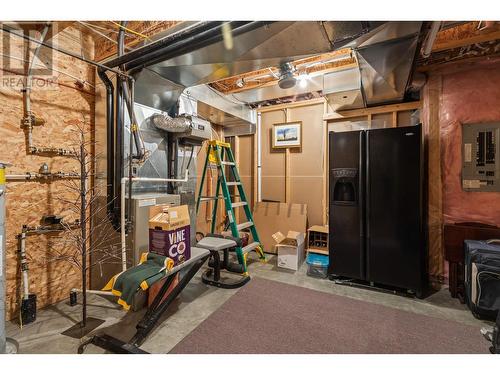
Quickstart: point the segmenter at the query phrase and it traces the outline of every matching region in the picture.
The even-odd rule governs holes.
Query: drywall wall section
[[[270,201],[306,204],[308,208],[308,225],[324,225],[324,207],[326,207],[324,200],[325,181],[324,172],[324,148],[325,124],[323,120],[325,108],[324,102],[316,100],[312,102],[306,101],[302,103],[298,102],[290,105],[279,106],[275,109],[269,108],[263,110],[261,115],[262,139],[262,201]],[[272,149],[272,131],[274,124],[288,122],[298,122],[302,122],[302,148],[278,149]]]
[[[272,148],[272,130],[274,124],[286,122],[286,110],[280,108],[280,110],[268,112],[263,112],[261,116],[261,148],[262,162],[261,171],[262,201],[266,201],[285,202],[285,168],[286,166],[285,149],[276,150]]]
[[[250,204],[250,207],[254,207],[253,196],[254,175],[253,177],[255,162],[256,164],[254,149],[254,136],[250,135],[236,137],[238,145],[235,148],[236,152],[235,156],[237,163],[240,176],[247,199]],[[243,212],[240,208],[239,213]],[[245,217],[243,213],[241,217]],[[240,220],[241,223],[244,220]]]
[[[302,121],[302,148],[300,152],[291,149],[289,157],[290,163],[289,173],[290,203],[301,203],[307,205],[308,219],[308,225],[323,225],[323,208],[326,204],[323,200],[323,187],[325,182],[323,173],[324,169],[324,125],[323,121],[324,109],[324,103],[319,103],[314,105],[290,108],[288,112],[287,122]]]
[[[70,148],[74,143],[73,131],[79,126],[85,126],[89,133],[93,125],[94,113],[94,69],[81,61],[42,48],[43,57],[52,56],[52,67],[88,83],[77,85],[75,79],[59,73],[54,73],[49,76],[37,74],[33,84],[32,97],[32,110],[39,116],[46,120],[46,125],[34,127],[33,136],[35,146]],[[70,221],[75,218],[70,205],[60,199],[77,200],[79,195],[69,191],[62,180],[50,182],[7,182],[7,219],[6,228],[7,250],[7,318],[12,319],[17,316],[20,293],[20,269],[18,257],[18,243],[16,237],[24,223],[31,226],[39,225],[42,215],[52,214],[61,216]],[[23,41],[16,37],[3,37],[0,42],[2,53],[16,57],[11,59],[11,69],[6,69],[4,63],[0,72],[0,139],[2,143],[0,150],[0,160],[14,164],[7,170],[7,174],[22,174],[28,171],[37,172],[42,164],[46,163],[53,172],[61,171],[65,172],[78,171],[78,163],[74,160],[59,156],[50,157],[27,154],[24,132],[20,125],[23,114],[22,93],[22,76],[11,73],[14,67],[20,68],[24,65],[17,58],[25,58],[23,51]],[[30,292],[37,294],[37,307],[40,308],[68,297],[70,289],[79,286],[81,278],[80,271],[64,259],[56,259],[55,252],[66,254],[73,244],[65,242],[58,234],[30,236],[27,241],[27,254],[29,262],[29,276]],[[91,38],[70,27],[53,37],[52,42],[63,48],[79,54],[84,51],[86,57],[93,58],[93,42]],[[48,78],[57,83],[47,84]]]

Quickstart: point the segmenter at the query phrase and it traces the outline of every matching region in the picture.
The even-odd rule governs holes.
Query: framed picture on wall
[[[296,122],[282,123],[278,123],[273,125],[272,134],[272,149],[285,148],[301,148],[302,144],[302,124],[301,120]]]

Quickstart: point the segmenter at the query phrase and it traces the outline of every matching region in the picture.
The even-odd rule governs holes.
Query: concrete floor
[[[268,263],[253,262],[249,264],[250,275],[272,280],[387,306],[430,316],[441,318],[475,326],[479,329],[490,324],[474,318],[467,308],[456,299],[452,299],[446,287],[422,300],[381,292],[336,284],[330,280],[312,278],[306,275],[307,267],[305,263],[298,272],[284,270],[276,267],[276,260],[274,256],[268,256]],[[202,283],[200,275],[196,275],[174,303],[162,321],[150,335],[141,348],[152,353],[167,353],[180,341],[232,296],[238,290],[226,290],[208,286]],[[9,321],[7,325],[7,335],[19,343],[19,353],[75,353],[80,341],[60,334],[80,320],[80,306],[70,307],[67,300],[57,304],[38,311],[37,321],[20,329],[18,325]],[[98,328],[99,333],[106,333],[126,341],[134,335],[136,322],[143,316],[144,311],[126,313],[115,303],[113,298],[94,295],[89,295],[88,316],[102,319],[106,322]],[[89,344],[85,353],[105,353],[101,348]],[[251,320],[253,313],[249,314]]]

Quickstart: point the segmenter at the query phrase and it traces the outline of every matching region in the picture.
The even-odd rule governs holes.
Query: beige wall
[[[324,201],[324,148],[325,126],[323,121],[324,109],[324,102],[313,101],[313,104],[305,101],[300,107],[296,104],[274,110],[268,110],[261,112],[262,156],[262,200],[267,200],[291,203],[303,203],[308,205],[308,225],[322,225],[326,205]],[[271,132],[274,124],[294,121],[302,121],[302,149],[283,149],[273,150],[271,142]],[[249,154],[247,145],[240,144],[241,153]],[[251,188],[246,188],[248,192]]]
[[[273,124],[278,123],[282,123],[286,121],[285,113],[284,109],[275,111],[262,113],[261,118],[261,128],[262,140],[261,138],[262,155],[261,172],[262,200],[267,200],[285,202],[285,150],[273,150],[271,146],[271,137]]]

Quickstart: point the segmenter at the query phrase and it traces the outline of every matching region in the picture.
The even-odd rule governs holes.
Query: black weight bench
[[[92,344],[102,348],[110,352],[120,354],[150,354],[139,348],[153,329],[161,317],[166,311],[174,300],[178,296],[191,280],[210,256],[210,251],[199,247],[191,247],[191,258],[167,271],[165,277],[167,278],[151,305],[137,325],[135,334],[127,343],[106,334],[94,336],[80,345],[78,348],[78,354],[82,354],[87,346],[87,345]],[[180,275],[178,283],[166,298],[162,300],[177,275],[182,269],[183,275]]]

